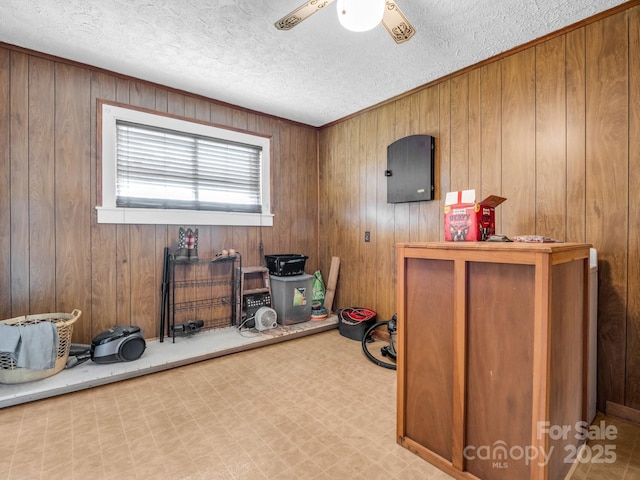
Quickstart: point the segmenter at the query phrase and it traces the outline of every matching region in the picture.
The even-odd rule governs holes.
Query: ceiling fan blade
[[[289,30],[310,16],[333,2],[335,0],[311,0],[286,15],[275,23],[275,27],[281,30]]]
[[[407,41],[415,34],[415,30],[413,26],[399,8],[395,2],[391,1],[387,1],[382,21],[383,26],[393,38],[396,43],[399,44]]]

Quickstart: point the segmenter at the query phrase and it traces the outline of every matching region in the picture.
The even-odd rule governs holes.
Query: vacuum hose
[[[386,325],[389,333],[389,345],[386,345],[381,348],[381,354],[386,357],[388,357],[395,361],[397,356],[397,353],[395,348],[396,338],[396,316],[395,314],[391,320],[378,322],[370,326],[362,337],[362,348],[367,358],[377,365],[389,369],[396,370],[396,364],[379,360],[369,352],[367,344],[369,343],[372,332],[379,327]]]

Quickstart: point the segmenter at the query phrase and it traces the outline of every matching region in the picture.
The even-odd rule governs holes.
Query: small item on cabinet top
[[[490,236],[495,234],[495,208],[507,199],[494,195],[489,196],[480,202],[476,202],[475,190],[470,190],[448,192],[445,197],[444,216],[444,237],[446,241],[485,241]]]
[[[487,239],[486,241],[491,242],[513,242],[513,240],[509,239],[506,235],[502,235],[498,234],[499,235],[490,235]]]
[[[513,237],[513,241],[516,242],[539,243],[563,243],[562,241],[547,237],[539,235],[518,235]]]

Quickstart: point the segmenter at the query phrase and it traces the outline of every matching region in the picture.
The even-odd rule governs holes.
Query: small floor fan
[[[276,328],[277,324],[277,314],[275,310],[269,307],[260,307],[255,314],[255,328],[260,331]]]

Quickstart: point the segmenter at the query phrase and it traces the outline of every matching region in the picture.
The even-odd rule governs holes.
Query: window
[[[270,145],[269,138],[245,132],[220,128],[209,124],[101,102],[102,176],[102,206],[97,207],[99,223],[232,225],[272,225],[269,201],[269,173]]]

